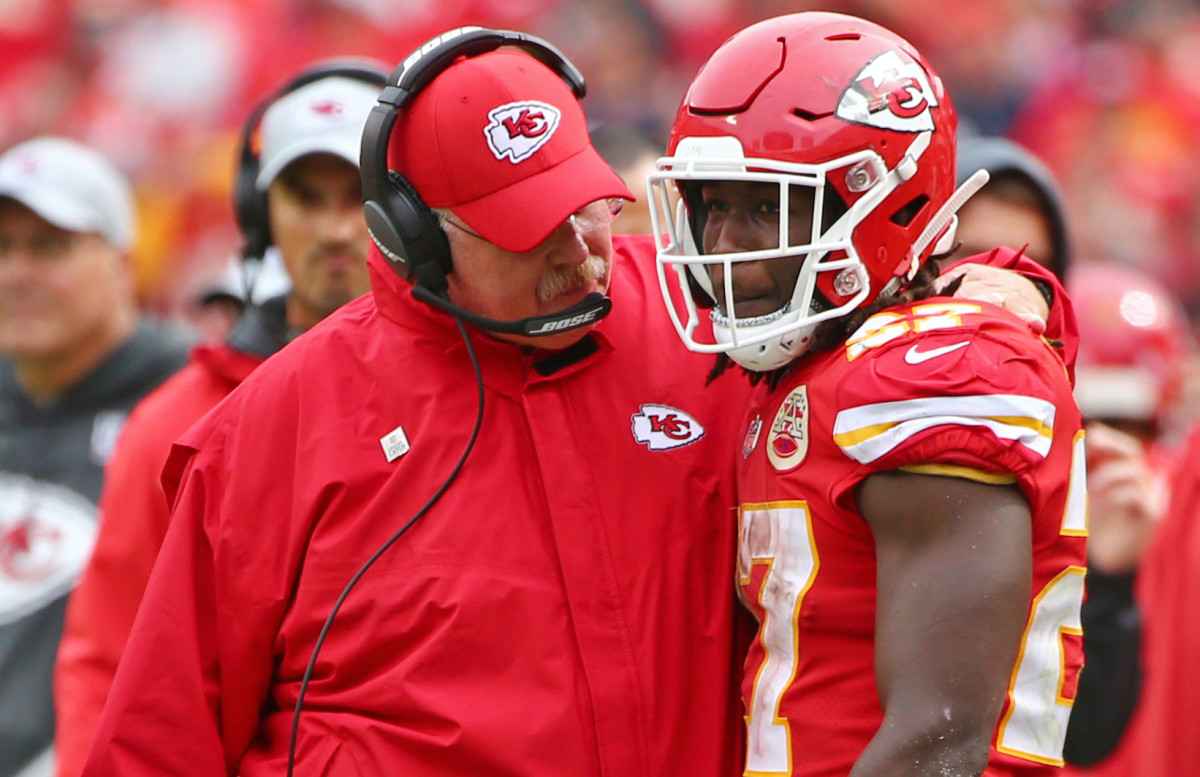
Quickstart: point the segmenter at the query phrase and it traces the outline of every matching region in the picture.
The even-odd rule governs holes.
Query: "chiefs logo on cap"
[[[497,160],[507,159],[515,164],[527,159],[548,142],[558,128],[562,113],[554,106],[538,101],[526,101],[505,104],[490,111],[488,115],[490,122],[484,130],[488,145]]]
[[[929,109],[939,104],[928,75],[918,63],[905,59],[895,50],[889,50],[873,58],[853,79],[841,98],[835,114],[850,122],[886,129],[908,132],[933,131],[934,125]]]

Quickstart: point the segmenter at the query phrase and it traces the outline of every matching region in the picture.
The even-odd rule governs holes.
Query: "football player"
[[[1078,673],[1086,536],[1082,429],[1069,378],[1069,359],[1012,313],[988,301],[936,296],[932,258],[953,248],[956,209],[987,176],[977,176],[955,190],[956,114],[940,78],[911,44],[876,24],[840,14],[808,12],[762,21],[733,36],[715,52],[690,86],[673,125],[668,151],[650,185],[663,293],[678,332],[691,350],[719,354],[718,370],[735,361],[763,388],[746,413],[738,476],[740,593],[760,625],[745,662],[742,691],[747,731],[746,775],[1039,775],[1057,772]],[[981,260],[1004,266],[1016,262],[1015,252],[999,248]],[[672,270],[685,280],[676,292],[667,281]],[[672,186],[681,195],[678,207],[669,205]]]

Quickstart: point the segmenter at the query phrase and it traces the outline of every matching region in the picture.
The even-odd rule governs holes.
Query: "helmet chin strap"
[[[790,299],[779,309],[771,313],[750,317],[736,317],[732,318],[720,311],[719,306],[713,308],[710,312],[710,316],[716,325],[729,327],[733,321],[737,326],[744,327],[759,326],[772,323],[786,315],[792,307],[792,303]]]
[[[726,352],[729,358],[744,368],[754,372],[767,372],[786,365],[806,352],[811,344],[815,325],[809,325],[780,335],[761,343],[734,348]]]
[[[906,276],[907,280],[912,280],[920,266],[920,258],[928,245],[948,226],[956,219],[957,211],[976,193],[987,183],[990,177],[988,171],[982,169],[977,171],[961,184],[942,206],[930,221],[910,249],[910,268]],[[937,248],[948,248],[954,237],[953,229],[939,241]]]
[[[747,370],[761,372],[773,370],[786,364],[803,354],[811,344],[816,323],[779,332],[762,341],[730,348],[726,353],[729,358]],[[781,309],[773,313],[748,319],[738,318],[732,322],[718,312],[712,316],[714,337],[717,341],[732,345],[734,330],[770,326],[786,319],[797,320],[800,316],[790,301]]]

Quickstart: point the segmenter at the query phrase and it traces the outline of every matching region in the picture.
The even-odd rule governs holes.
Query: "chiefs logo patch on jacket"
[[[685,412],[665,405],[645,404],[640,407],[640,412],[632,416],[632,428],[633,434],[638,443],[645,445],[651,450],[666,450],[691,444],[703,437],[705,431],[698,421]]]

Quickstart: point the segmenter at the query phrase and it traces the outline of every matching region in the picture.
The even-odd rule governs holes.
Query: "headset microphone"
[[[453,304],[445,296],[437,294],[422,286],[416,284],[413,288],[413,294],[416,298],[472,325],[488,331],[534,337],[556,334],[596,323],[611,310],[612,303],[610,298],[598,292],[592,292],[579,302],[555,314],[525,318],[513,321],[500,321],[472,314]]]

